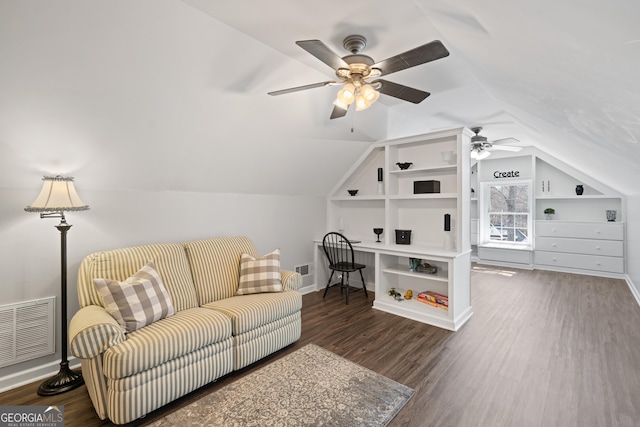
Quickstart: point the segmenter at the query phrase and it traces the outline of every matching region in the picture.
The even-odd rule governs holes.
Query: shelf
[[[435,274],[422,273],[409,271],[407,266],[399,264],[394,266],[382,269],[382,272],[386,273],[399,275],[416,278],[437,281],[448,282],[448,276],[440,270]]]
[[[454,193],[426,193],[424,194],[416,194],[394,195],[390,195],[388,196],[390,200],[404,200],[427,199],[457,199],[458,194]]]
[[[396,304],[403,305],[404,307],[412,310],[421,311],[424,309],[425,311],[436,315],[440,314],[444,317],[448,317],[449,310],[444,308],[437,307],[418,301],[415,297],[409,300],[403,299],[401,302],[388,295],[384,295],[383,301],[389,304]]]
[[[386,199],[384,195],[357,195],[355,196],[346,196],[334,197],[330,198],[330,200],[335,201],[373,201],[378,200],[382,201]]]
[[[620,199],[620,197],[611,196],[603,195],[580,195],[582,196],[574,195],[555,196],[553,195],[549,196],[545,195],[545,196],[536,195],[536,200],[566,200],[589,199]]]
[[[398,174],[398,175],[427,173],[434,172],[456,172],[458,166],[454,165],[446,165],[444,166],[425,167],[419,168],[413,168],[402,170],[392,170],[388,172],[391,174]]]

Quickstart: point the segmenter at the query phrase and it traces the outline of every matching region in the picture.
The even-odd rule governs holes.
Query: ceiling
[[[22,188],[46,173],[75,174],[86,189],[105,190],[275,194],[325,196],[373,141],[462,126],[483,126],[489,140],[512,137],[543,150],[625,194],[637,194],[640,158],[640,25],[640,4],[631,0],[567,0],[563,1],[485,0],[438,1],[434,0],[368,0],[303,2],[292,0],[111,0],[107,1],[59,0],[55,2],[0,0],[0,171],[0,188]],[[325,87],[274,97],[266,95],[270,91],[334,79],[334,71],[295,44],[296,40],[320,39],[341,55],[344,36],[362,34],[368,41],[363,53],[379,61],[437,39],[452,53],[445,58],[384,77],[389,80],[432,93],[418,106],[383,95],[372,108],[330,121],[329,117],[338,87]]]
[[[485,126],[484,134],[491,139],[514,137],[526,144],[535,145],[575,167],[593,172],[593,176],[627,194],[637,193],[636,184],[640,159],[640,35],[640,4],[631,0],[595,1],[460,0],[455,2],[427,0],[371,0],[304,2],[291,0],[222,2],[213,0],[182,0],[190,5],[305,66],[302,70],[291,62],[262,69],[261,76],[274,90],[329,80],[334,77],[331,69],[295,44],[295,40],[320,39],[342,56],[348,53],[342,48],[342,39],[349,34],[361,34],[367,38],[367,45],[363,52],[378,61],[436,39],[440,39],[451,52],[449,57],[387,76],[388,80],[431,92],[431,96],[418,106],[383,96],[375,108],[388,109],[388,138],[457,126]],[[336,87],[324,87],[282,96],[273,100],[273,109],[286,102],[316,102],[322,106],[315,113],[329,116]],[[340,124],[326,122],[326,126],[351,126],[354,120],[361,129],[377,118],[358,111],[355,118],[336,119]]]

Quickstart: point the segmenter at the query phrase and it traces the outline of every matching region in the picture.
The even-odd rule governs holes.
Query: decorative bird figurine
[[[399,162],[395,164],[398,165],[401,170],[405,170],[409,168],[409,167],[413,165],[413,163],[411,162],[407,162],[401,163]]]

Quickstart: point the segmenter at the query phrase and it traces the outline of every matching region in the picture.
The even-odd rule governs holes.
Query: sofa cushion
[[[266,293],[238,296],[212,302],[203,306],[203,307],[219,311],[225,314],[231,319],[233,335],[239,335],[282,318],[298,311],[302,309],[302,297],[300,293],[296,291],[285,291],[277,293]]]
[[[154,367],[214,343],[231,339],[231,320],[221,312],[202,308],[195,308],[181,311],[170,317],[161,320],[128,334],[126,340],[106,350],[104,354],[103,364],[105,376],[109,378],[123,378]]]
[[[242,254],[240,262],[240,273],[239,286],[236,295],[243,295],[267,292],[281,292],[283,288],[281,280],[280,267],[280,251],[277,249],[259,258],[256,258],[248,254]]]
[[[153,260],[173,303],[176,312],[186,309],[198,307],[198,302],[188,260],[183,246],[179,244],[151,244],[141,246],[117,249],[90,254],[82,262],[78,276],[78,296],[81,308],[88,305],[105,305],[93,282],[93,278],[107,278],[119,281],[123,281],[134,274],[151,260]]]
[[[259,256],[251,240],[246,237],[225,237],[193,241],[183,244],[190,264],[196,291],[201,306],[211,302],[233,297],[238,289],[240,259],[243,252],[255,257]]]
[[[149,263],[123,282],[109,279],[98,278],[93,280],[104,301],[105,308],[116,320],[123,329],[125,333],[129,333],[175,313],[173,305],[153,262]]]

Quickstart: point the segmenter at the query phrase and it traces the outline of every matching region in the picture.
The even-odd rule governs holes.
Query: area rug
[[[176,426],[339,426],[386,426],[414,394],[412,389],[374,372],[313,344],[308,345],[267,365],[151,424],[155,427]]]

